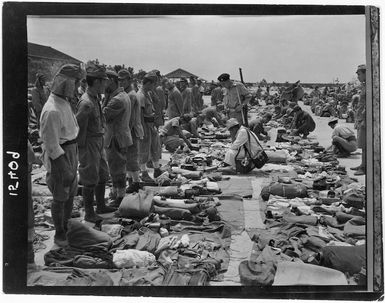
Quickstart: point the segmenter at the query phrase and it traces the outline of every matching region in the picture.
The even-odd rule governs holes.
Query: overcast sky
[[[178,68],[182,68],[207,80],[216,80],[219,74],[226,72],[234,79],[239,79],[239,67],[243,68],[243,74],[245,82],[254,82],[263,80],[280,82],[301,80],[301,82],[330,82],[336,77],[342,82],[350,81],[355,75],[356,66],[365,62],[365,15],[340,16],[175,16],[104,18],[46,18],[32,17],[27,20],[29,42],[50,46],[82,61],[98,58],[100,62],[108,65],[123,64],[134,67],[135,71],[142,69],[146,70],[159,69],[164,75]]]

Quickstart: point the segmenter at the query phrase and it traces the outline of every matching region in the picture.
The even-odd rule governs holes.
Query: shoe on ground
[[[138,182],[134,182],[126,189],[126,193],[134,193],[139,191],[139,189],[141,189],[140,183]]]
[[[155,179],[159,177],[163,172],[162,171],[160,168],[155,168],[154,171],[154,177]]]
[[[117,209],[114,207],[104,205],[103,207],[97,207],[96,209],[96,213],[98,214],[102,214],[111,213],[115,211]]]
[[[351,170],[353,170],[357,171],[361,169],[361,166],[356,166],[358,167],[353,167],[349,169]]]
[[[365,175],[366,173],[362,168],[358,170],[353,174],[356,176]]]
[[[118,209],[123,199],[123,197],[118,197],[114,200],[107,206],[114,209],[115,212]]]
[[[147,171],[143,172],[142,171],[141,178],[143,182],[155,183],[155,182],[149,175]]]
[[[232,166],[228,166],[226,167],[221,167],[216,170],[219,172],[221,172],[226,175],[226,174],[229,175],[235,175],[237,174],[236,170],[231,167]]]
[[[95,214],[89,214],[91,215],[86,214],[84,218],[84,220],[88,222],[95,223],[102,221],[103,221],[103,218],[94,213]]]
[[[63,233],[63,235],[55,235],[54,238],[54,243],[58,246],[60,247],[64,247],[68,246],[68,242],[66,237]]]

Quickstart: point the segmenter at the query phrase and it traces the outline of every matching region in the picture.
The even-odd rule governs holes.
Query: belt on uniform
[[[151,123],[153,123],[155,121],[155,117],[142,117],[144,118],[144,122]]]
[[[61,147],[73,144],[77,144],[77,139],[72,139],[74,140],[67,141],[59,145],[61,146]]]

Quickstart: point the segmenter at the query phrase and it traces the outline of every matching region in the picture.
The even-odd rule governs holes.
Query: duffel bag
[[[143,218],[147,216],[152,212],[153,208],[153,199],[154,195],[153,191],[147,190],[138,190],[140,192],[127,195],[123,198],[118,210],[118,214],[123,217],[132,218],[132,217],[139,218]]]
[[[153,200],[153,201],[156,206],[170,208],[176,208],[189,210],[192,214],[199,213],[201,210],[197,203],[191,203],[187,204],[183,199],[163,199],[159,196],[155,196]]]
[[[305,185],[301,184],[287,184],[276,182],[264,187],[261,192],[261,196],[264,201],[268,201],[270,194],[283,197],[290,199],[297,198],[303,198],[307,197],[307,189]]]
[[[154,212],[159,214],[163,214],[169,217],[173,220],[184,220],[191,221],[193,218],[192,214],[189,210],[177,208],[171,208],[154,206]]]
[[[344,195],[343,197],[343,201],[349,206],[347,207],[354,207],[360,209],[364,207],[365,203],[365,197],[363,194],[356,192],[349,192],[349,193]]]
[[[286,163],[287,161],[287,156],[286,152],[281,150],[282,151],[265,151],[267,155],[268,159],[268,163],[273,163],[277,164]]]
[[[249,266],[249,261],[245,260],[240,263],[238,268],[239,272],[240,280],[242,285],[256,285],[261,286],[272,285],[275,275],[275,270],[273,265],[271,262],[267,264],[265,263],[256,263],[252,270]]]

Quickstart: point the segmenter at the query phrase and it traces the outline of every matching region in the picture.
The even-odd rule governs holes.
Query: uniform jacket
[[[128,94],[120,87],[112,93],[109,100],[106,105],[103,109],[103,113],[106,121],[105,146],[108,147],[111,145],[112,140],[116,140],[117,143],[120,148],[125,148],[133,144],[131,133],[130,125],[131,111],[131,103]]]

